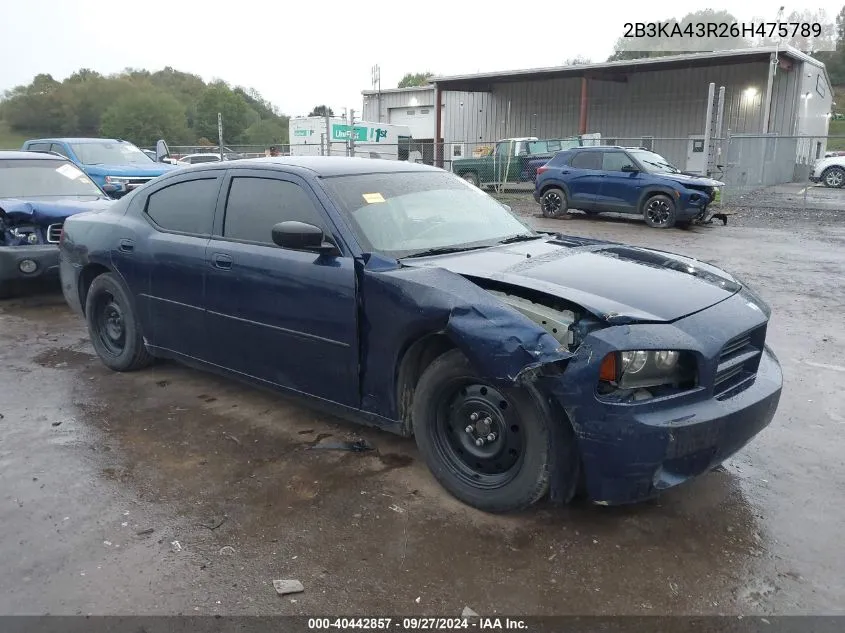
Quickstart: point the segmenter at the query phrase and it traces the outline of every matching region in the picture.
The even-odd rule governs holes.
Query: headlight
[[[696,365],[694,355],[689,351],[666,350],[630,350],[632,351],[615,352],[607,355],[600,366],[600,381],[624,390],[667,385],[680,385],[694,384],[696,379]]]

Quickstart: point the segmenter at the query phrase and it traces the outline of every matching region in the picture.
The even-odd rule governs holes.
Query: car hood
[[[155,177],[179,168],[179,166],[161,163],[151,163],[148,165],[85,165],[84,168],[88,175],[97,176],[150,177]]]
[[[414,267],[441,267],[478,282],[488,280],[514,287],[524,287],[577,304],[609,323],[652,322],[670,322],[707,308],[728,298],[743,288],[735,278],[718,268],[697,260],[659,251],[581,238],[560,235],[552,237],[452,255],[405,259],[402,264]]]
[[[55,199],[44,199],[34,198],[20,199],[10,198],[0,199],[0,208],[3,212],[3,216],[13,223],[31,223],[42,226],[64,221],[68,217],[76,213],[107,208],[115,202],[114,200],[89,196]]]
[[[679,173],[677,174],[659,174],[660,177],[678,182],[687,186],[720,187],[724,186],[725,183],[709,178]]]

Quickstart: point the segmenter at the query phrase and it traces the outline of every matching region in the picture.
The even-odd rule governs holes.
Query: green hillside
[[[151,146],[161,137],[173,145],[214,143],[217,138],[217,112],[223,113],[224,141],[228,144],[259,144],[286,143],[289,119],[255,90],[231,86],[221,80],[205,83],[200,77],[168,67],[159,71],[129,69],[117,74],[105,76],[88,69],[81,69],[63,81],[56,81],[50,74],[38,74],[30,83],[7,91],[0,102],[0,148],[20,147],[23,140],[37,136],[103,136],[124,138],[142,146]]]

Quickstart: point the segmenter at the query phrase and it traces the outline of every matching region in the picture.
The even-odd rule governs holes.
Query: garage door
[[[412,138],[432,138],[435,124],[434,111],[433,105],[432,106],[397,108],[390,108],[388,111],[389,123],[396,125],[407,125],[410,129]]]

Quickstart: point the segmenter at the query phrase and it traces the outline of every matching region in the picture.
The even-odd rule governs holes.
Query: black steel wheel
[[[565,192],[559,188],[550,188],[543,193],[540,202],[542,213],[544,217],[555,218],[567,215],[568,207],[568,200]]]
[[[550,460],[550,420],[533,393],[524,388],[497,388],[480,378],[461,351],[453,350],[435,359],[424,372],[415,391],[413,405],[413,428],[416,441],[422,455],[436,479],[455,497],[472,506],[488,512],[510,512],[529,507],[548,491]]]
[[[645,221],[651,228],[671,228],[675,223],[675,203],[668,195],[658,194],[652,196],[645,201],[643,212]]]
[[[90,287],[85,301],[85,315],[92,344],[103,363],[110,368],[117,371],[132,371],[149,365],[153,359],[147,350],[140,331],[140,327],[134,312],[133,305],[121,282],[111,272],[96,277]]]
[[[845,171],[840,167],[830,167],[822,174],[822,181],[825,186],[833,188],[841,188],[845,183]]]
[[[469,172],[462,174],[462,177],[466,182],[478,188],[480,183],[478,175],[474,172]]]

